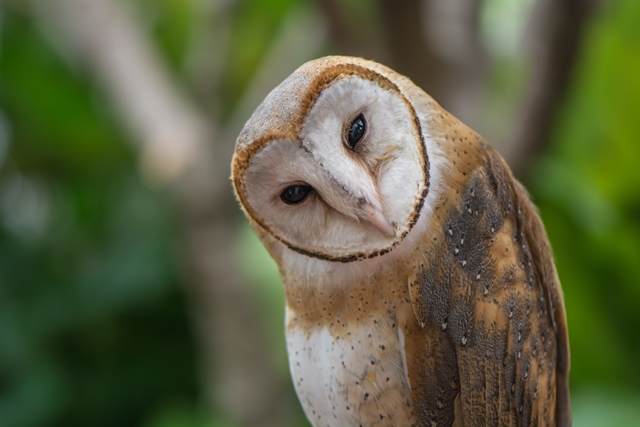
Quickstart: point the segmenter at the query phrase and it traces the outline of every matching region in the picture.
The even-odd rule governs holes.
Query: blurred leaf
[[[8,117],[12,123],[16,140],[10,150],[20,159],[20,165],[23,170],[52,170],[59,173],[79,172],[86,175],[94,175],[118,167],[127,154],[118,131],[98,102],[92,88],[82,77],[71,72],[48,46],[46,42],[23,17],[13,15],[5,19],[2,28],[2,50],[0,56],[0,103],[5,106]]]
[[[162,406],[152,414],[149,421],[145,423],[145,427],[235,427],[231,424],[220,420],[211,419],[207,416],[206,412],[201,409],[192,406],[184,402],[171,402]]]

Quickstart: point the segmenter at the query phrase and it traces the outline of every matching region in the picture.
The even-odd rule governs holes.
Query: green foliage
[[[20,16],[10,15],[5,17],[2,30],[2,49],[0,59],[0,68],[3,83],[0,89],[4,114],[10,115],[10,123],[18,143],[11,144],[12,154],[20,160],[20,168],[39,171],[45,168],[67,175],[75,172],[81,175],[105,173],[111,168],[121,165],[126,155],[123,144],[113,144],[113,140],[122,141],[110,120],[101,109],[91,86],[81,75],[74,74],[61,62],[60,58],[34,29],[31,22]],[[67,155],[58,155],[62,149]]]
[[[638,170],[640,147],[636,141],[639,128],[637,113],[640,109],[640,81],[637,77],[640,70],[640,34],[637,24],[640,13],[640,3],[628,0],[614,4],[590,30],[571,93],[556,127],[551,150],[538,163],[532,174],[532,188],[555,250],[557,265],[564,289],[569,320],[573,370],[571,379],[576,388],[592,383],[633,387],[640,381],[640,370],[634,362],[640,352],[640,342],[634,336],[640,325],[637,313],[640,302],[640,176]]]
[[[196,398],[194,349],[174,266],[176,237],[166,197],[143,186],[136,173],[136,159],[103,107],[104,102],[84,76],[69,69],[24,16],[4,15],[2,31],[0,106],[9,146],[0,173],[0,426],[138,425],[163,401],[180,398],[193,402]]]

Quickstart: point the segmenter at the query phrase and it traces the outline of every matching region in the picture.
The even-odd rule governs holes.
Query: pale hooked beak
[[[395,230],[388,221],[380,209],[375,207],[370,204],[366,204],[363,208],[363,219],[373,225],[377,228],[383,233],[391,237],[395,237],[396,233]]]

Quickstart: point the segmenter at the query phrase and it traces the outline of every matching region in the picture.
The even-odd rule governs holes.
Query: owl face
[[[239,138],[233,163],[233,177],[237,195],[250,219],[265,232],[298,253],[330,261],[349,262],[369,258],[389,252],[406,237],[420,216],[429,185],[429,168],[424,135],[414,107],[390,79],[358,64],[341,63],[319,69],[309,62],[271,93],[248,122]]]

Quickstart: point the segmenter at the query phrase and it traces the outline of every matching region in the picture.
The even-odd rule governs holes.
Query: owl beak
[[[395,237],[396,233],[395,230],[388,221],[380,209],[375,207],[370,204],[366,204],[363,209],[363,219],[373,225],[377,228],[383,233],[391,237]]]

